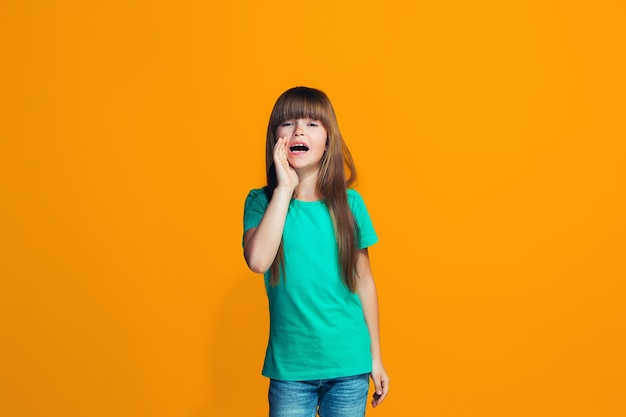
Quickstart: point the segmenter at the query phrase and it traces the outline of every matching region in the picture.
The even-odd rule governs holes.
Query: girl
[[[245,260],[252,271],[264,274],[270,313],[270,335],[262,374],[270,378],[269,398],[270,417],[313,417],[317,411],[321,417],[364,417],[370,375],[376,387],[371,404],[376,408],[388,394],[389,379],[383,365],[380,350],[377,292],[370,267],[367,248],[378,240],[363,201],[355,190],[346,188],[355,181],[355,170],[351,155],[341,136],[331,102],[323,91],[305,87],[295,87],[283,93],[275,103],[268,125],[266,147],[267,187],[251,190],[245,202],[243,243]],[[346,179],[346,167],[350,174]]]

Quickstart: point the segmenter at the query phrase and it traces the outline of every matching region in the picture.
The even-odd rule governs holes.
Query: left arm
[[[381,403],[386,397],[389,389],[389,378],[383,365],[380,346],[379,313],[378,300],[376,287],[371,269],[368,252],[367,248],[360,250],[357,265],[358,280],[357,283],[357,292],[361,302],[366,323],[369,331],[371,342],[371,351],[373,360],[371,377],[375,386],[375,393],[372,402],[372,406],[375,407]]]

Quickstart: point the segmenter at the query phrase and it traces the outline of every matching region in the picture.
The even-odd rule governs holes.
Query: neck
[[[295,196],[297,200],[306,201],[316,201],[320,199],[320,197],[317,193],[317,180],[318,178],[317,173],[306,175],[299,175],[299,183],[295,190]]]

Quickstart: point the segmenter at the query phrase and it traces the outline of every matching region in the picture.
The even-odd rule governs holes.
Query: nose
[[[295,124],[294,135],[295,136],[303,136],[304,134],[304,124],[301,120],[297,120]]]

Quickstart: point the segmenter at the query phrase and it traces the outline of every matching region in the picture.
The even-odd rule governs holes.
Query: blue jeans
[[[364,417],[369,386],[369,373],[360,375],[330,379],[306,381],[282,381],[271,379],[268,396],[270,417],[315,417],[317,411],[320,417]]]

